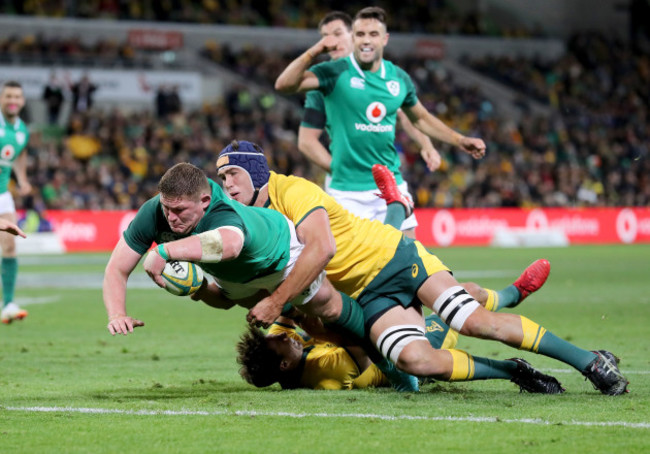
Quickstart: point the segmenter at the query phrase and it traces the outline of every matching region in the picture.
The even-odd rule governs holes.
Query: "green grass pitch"
[[[553,266],[546,286],[519,306],[517,311],[585,349],[609,349],[622,358],[621,369],[631,382],[629,394],[615,398],[599,394],[580,374],[562,363],[492,342],[461,338],[459,347],[478,355],[496,358],[523,357],[537,367],[556,376],[568,390],[563,396],[522,395],[510,381],[427,384],[419,394],[400,394],[387,389],[332,392],[322,391],[282,391],[276,386],[259,391],[243,382],[236,371],[234,345],[245,324],[245,310],[218,311],[186,298],[175,297],[149,284],[140,264],[128,293],[129,314],[147,323],[131,335],[111,337],[105,328],[106,318],[99,286],[107,255],[73,255],[53,257],[22,257],[16,301],[31,312],[25,321],[0,326],[0,452],[13,453],[196,453],[219,452],[248,453],[284,452],[291,453],[415,453],[446,452],[497,453],[650,452],[650,245],[634,245],[540,249],[455,248],[435,250],[461,281],[471,280],[496,290],[511,283],[532,260],[546,256]]]

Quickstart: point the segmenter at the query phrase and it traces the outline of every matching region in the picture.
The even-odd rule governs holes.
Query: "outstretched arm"
[[[409,108],[403,107],[404,111],[415,127],[430,137],[458,147],[476,159],[482,158],[485,154],[486,146],[482,139],[477,138],[467,137],[453,130],[436,117],[429,113],[422,105],[419,101],[415,105]]]
[[[133,327],[144,326],[144,323],[127,315],[126,306],[126,291],[128,278],[139,261],[141,257],[141,255],[129,247],[122,236],[114,249],[105,270],[103,285],[103,298],[109,320],[107,328],[112,335],[119,334],[126,334],[133,332]]]
[[[19,236],[26,238],[26,234],[14,223],[4,218],[0,218],[0,231],[4,231],[14,235]]]

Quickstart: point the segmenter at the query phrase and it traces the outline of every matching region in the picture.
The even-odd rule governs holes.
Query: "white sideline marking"
[[[59,412],[93,414],[115,414],[153,416],[260,416],[300,418],[314,417],[321,418],[377,419],[390,421],[407,420],[444,421],[463,422],[512,423],[544,425],[591,426],[605,427],[618,426],[629,428],[650,429],[650,423],[646,422],[636,423],[621,421],[607,421],[603,422],[577,421],[573,420],[556,422],[539,419],[503,419],[496,417],[464,417],[444,416],[438,417],[402,415],[359,414],[353,413],[336,414],[322,413],[259,412],[255,411],[221,411],[163,410],[129,410],[94,408],[54,407],[4,407],[5,410],[14,411],[37,412]]]
[[[61,300],[60,296],[52,296],[48,297],[34,297],[16,298],[15,302],[21,306],[26,305],[45,304],[58,302]]]

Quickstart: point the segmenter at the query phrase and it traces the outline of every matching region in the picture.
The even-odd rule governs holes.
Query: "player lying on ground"
[[[295,321],[301,322],[303,318],[299,313],[292,317],[279,317],[269,330],[267,335],[257,328],[251,327],[242,336],[237,346],[238,356],[237,361],[241,365],[240,374],[246,381],[258,387],[265,387],[277,382],[284,388],[337,389],[348,389],[387,386],[388,381],[384,375],[371,361],[363,349],[358,346],[350,345],[343,347],[297,332]],[[456,346],[459,334],[451,329],[435,314],[431,314],[425,318],[425,335],[432,347],[440,349],[450,349]],[[525,270],[513,285],[529,289],[521,292],[526,295],[540,288],[548,274],[547,261],[539,260]],[[534,389],[547,383],[555,383],[555,379],[535,371],[527,364],[518,359],[512,359],[519,362],[520,374],[514,381],[524,391],[529,390],[531,380],[535,384]],[[547,274],[535,274],[541,270]],[[477,284],[471,284],[476,288],[481,289]],[[528,374],[525,380],[524,374]]]
[[[268,297],[260,301],[248,314],[248,321],[267,328],[276,320],[287,301],[283,295],[302,289],[289,287],[302,281],[307,282],[324,268],[330,280],[338,290],[349,295],[359,303],[340,307],[339,319],[344,319],[363,337],[367,325],[370,338],[384,356],[397,364],[399,368],[413,375],[445,380],[460,380],[502,377],[508,377],[508,366],[472,356],[457,350],[442,351],[433,349],[424,337],[424,322],[420,310],[421,303],[438,314],[451,328],[465,335],[500,341],[513,347],[552,357],[570,365],[582,373],[603,393],[615,395],[625,393],[628,381],[620,373],[611,353],[581,349],[556,336],[528,318],[516,314],[494,313],[485,309],[461,287],[444,264],[420,243],[405,237],[394,228],[351,215],[315,184],[301,178],[280,175],[269,171],[266,159],[258,146],[248,143],[243,150],[241,141],[227,147],[220,153],[217,166],[228,194],[243,204],[268,207],[278,211],[294,222],[298,238],[306,247],[285,281]],[[256,186],[252,182],[260,179],[259,174],[267,177],[265,184]]]
[[[297,331],[294,321],[286,317],[280,317],[270,328],[268,334],[264,334],[260,329],[250,326],[237,345],[238,356],[237,361],[241,366],[240,373],[246,381],[258,387],[266,387],[277,382],[285,389],[303,388],[337,390],[389,386],[388,381],[382,372],[372,363],[363,349],[357,346],[349,346],[343,347],[316,339]],[[455,348],[458,336],[443,323],[435,313],[426,317],[427,338],[434,348],[442,349]],[[520,363],[522,375],[529,374],[529,380],[548,380],[545,376],[536,374],[526,363]]]

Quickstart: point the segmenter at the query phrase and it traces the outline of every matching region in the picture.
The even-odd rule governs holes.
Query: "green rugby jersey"
[[[24,149],[28,142],[29,138],[29,132],[27,127],[21,119],[17,117],[13,124],[7,122],[0,111],[0,193],[7,192],[13,163]]]
[[[236,259],[217,263],[198,263],[207,273],[224,280],[237,283],[245,283],[255,278],[267,275],[283,269],[288,262],[290,254],[290,233],[286,218],[277,212],[263,208],[248,207],[228,198],[218,184],[209,179],[212,190],[212,199],[207,211],[191,234],[197,234],[225,226],[233,226],[239,228],[244,234],[244,245],[240,254]],[[176,240],[185,237],[173,232],[165,219],[160,201],[161,196],[157,195],[144,203],[124,233],[125,242],[135,251],[144,255],[154,242],[162,243]]]
[[[418,102],[414,85],[407,73],[389,61],[382,60],[380,69],[375,72],[362,70],[352,55],[345,58],[316,65],[310,69],[319,79],[319,91],[323,93],[327,119],[326,128],[331,140],[330,149],[333,158],[331,171],[332,179],[330,187],[334,189],[353,191],[377,189],[370,170],[375,163],[385,164],[395,175],[398,185],[403,181],[399,171],[400,161],[394,143],[398,108],[403,106],[412,107]]]

